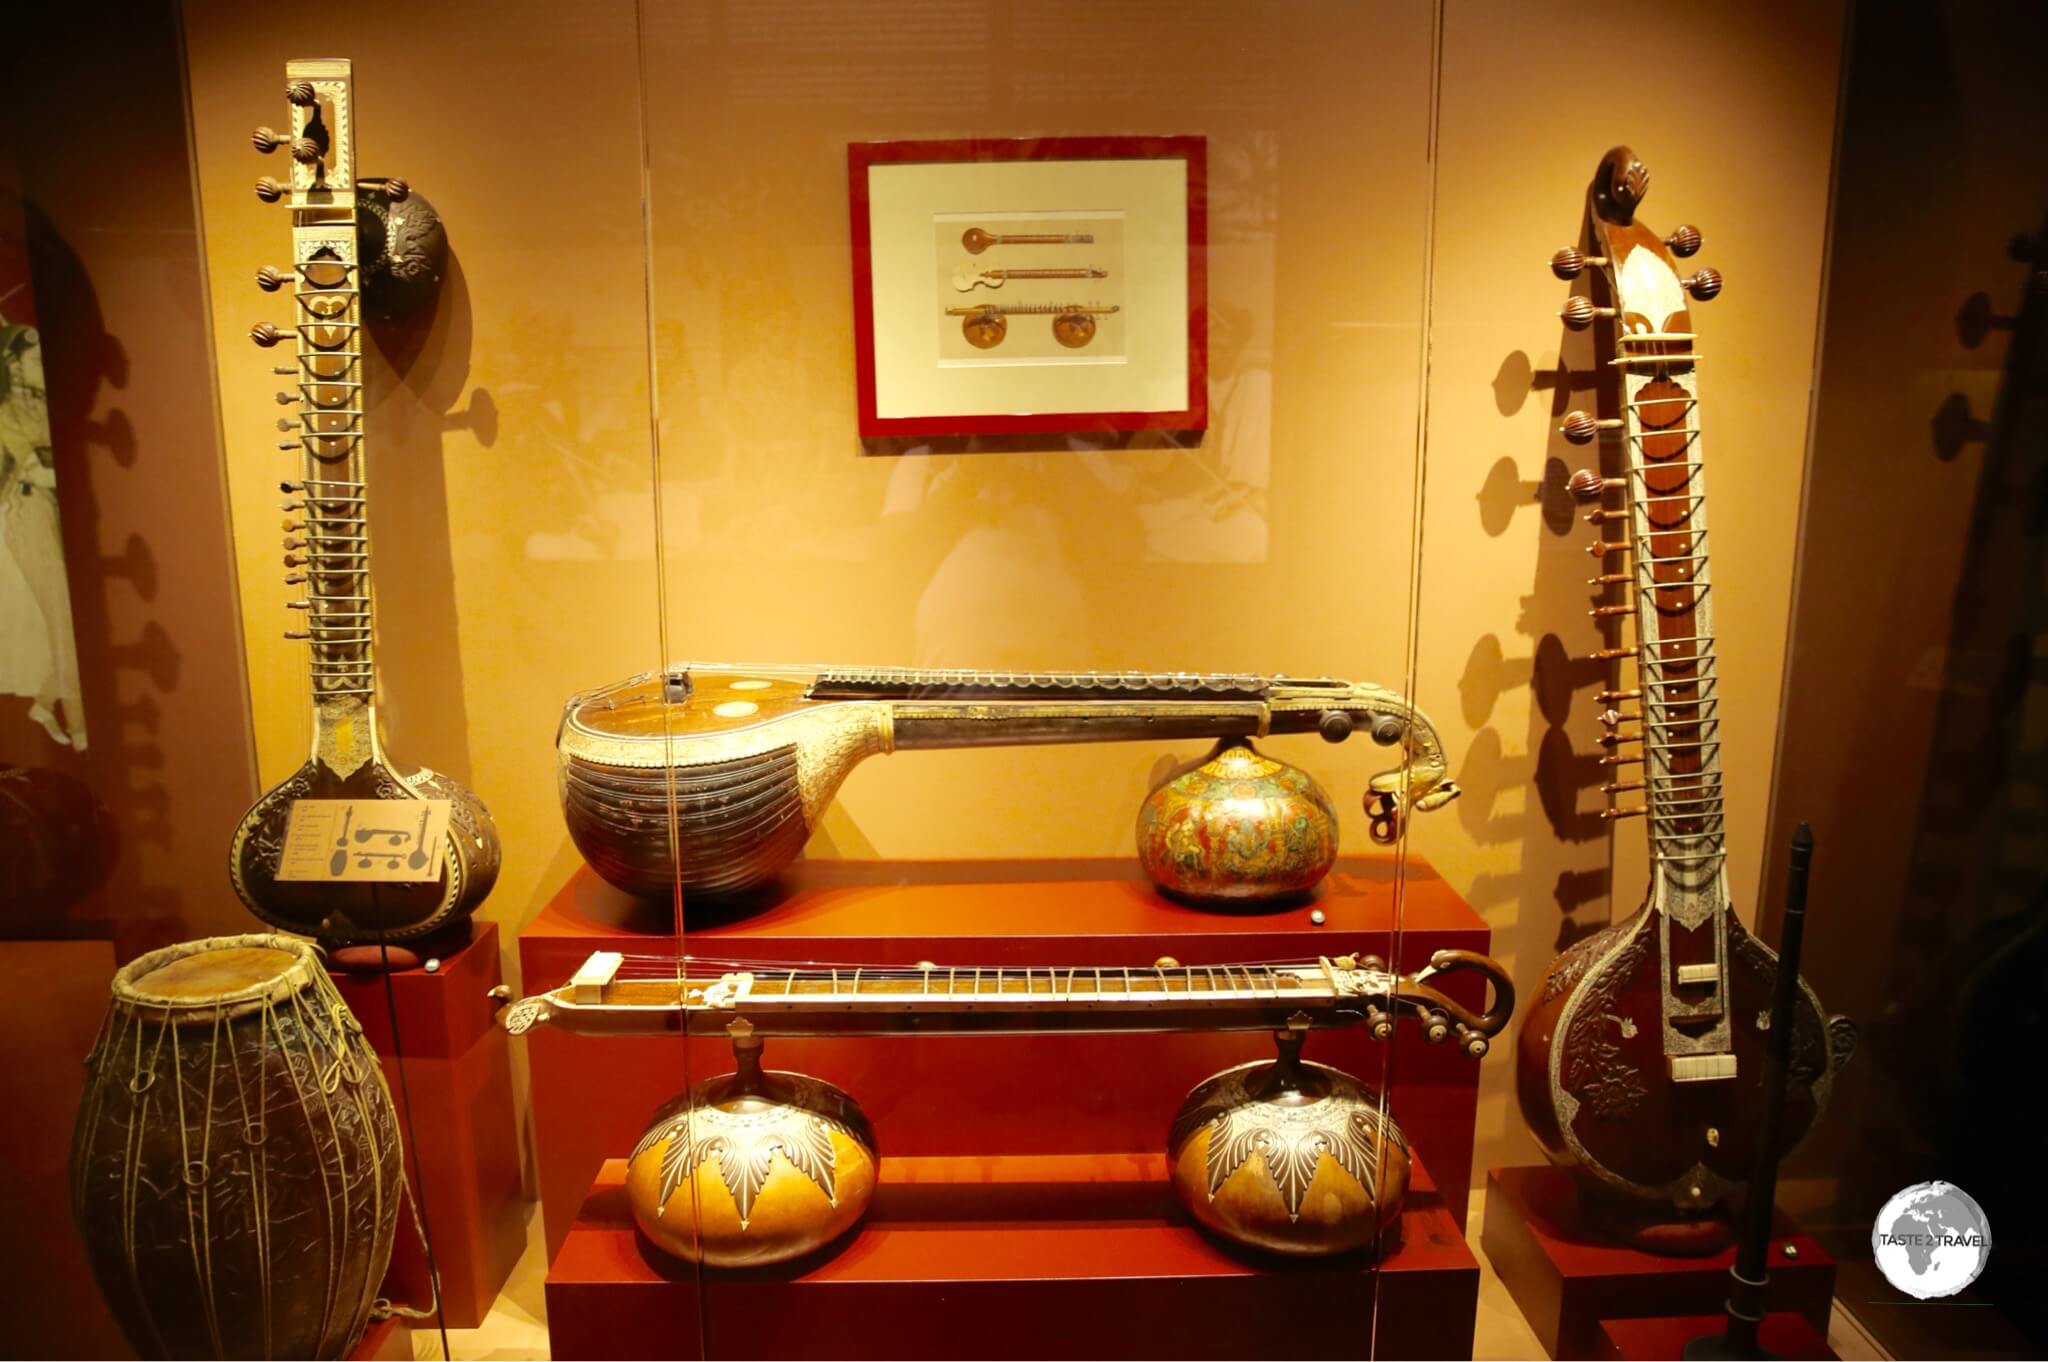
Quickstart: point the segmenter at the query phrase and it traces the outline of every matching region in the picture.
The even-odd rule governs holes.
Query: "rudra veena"
[[[1400,765],[1372,777],[1366,805],[1374,840],[1391,844],[1408,812],[1434,810],[1457,797],[1436,730],[1406,698],[1379,686],[1332,679],[1233,674],[1005,672],[689,664],[577,695],[566,706],[558,735],[560,794],[570,834],[591,867],[630,893],[730,895],[763,885],[795,859],[849,770],[864,757],[900,750],[1086,742],[1209,739],[1312,731],[1335,743],[1360,730],[1402,754]]]

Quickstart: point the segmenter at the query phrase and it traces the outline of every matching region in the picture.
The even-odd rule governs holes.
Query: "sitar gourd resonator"
[[[761,1069],[761,1047],[769,1036],[856,1036],[900,1034],[1272,1030],[1279,1057],[1227,1069],[1196,1086],[1169,1127],[1167,1158],[1172,1187],[1198,1222],[1229,1240],[1268,1251],[1303,1256],[1342,1252],[1375,1243],[1398,1213],[1408,1180],[1408,1150],[1380,1095],[1342,1071],[1300,1059],[1302,1044],[1311,1029],[1362,1025],[1383,1041],[1407,1018],[1433,1043],[1452,1039],[1474,1059],[1484,1055],[1514,1009],[1512,983],[1496,961],[1467,951],[1442,951],[1415,974],[1393,973],[1378,959],[1348,956],[1284,963],[1033,968],[920,964],[911,967],[791,966],[689,957],[593,955],[564,987],[509,1003],[498,1020],[514,1036],[540,1025],[582,1034],[727,1035],[735,1048],[737,1071],[699,1085],[657,1110],[630,1157],[626,1192],[642,1231],[665,1251],[716,1266],[753,1266],[795,1258],[831,1242],[858,1222],[875,1187],[878,1155],[873,1131],[850,1094],[811,1077]],[[1492,1003],[1474,1012],[1439,986],[1467,972],[1491,985]]]
[[[1017,673],[692,664],[644,675],[570,698],[558,734],[560,793],[568,830],[587,862],[611,883],[636,895],[734,894],[765,884],[797,857],[846,774],[865,757],[901,750],[1090,742],[1238,738],[1312,731],[1335,743],[1359,729],[1402,754],[1399,766],[1372,777],[1366,806],[1374,841],[1392,844],[1408,812],[1438,809],[1457,796],[1437,733],[1424,715],[1400,695],[1374,685],[1330,679],[1179,673]]]
[[[293,262],[258,270],[258,288],[291,298],[291,318],[252,326],[251,341],[266,349],[292,341],[294,360],[273,370],[288,383],[275,398],[286,409],[278,450],[297,459],[292,475],[283,479],[286,585],[303,588],[303,598],[287,602],[298,618],[286,635],[308,648],[313,730],[310,757],[294,774],[259,798],[238,826],[229,857],[232,884],[249,911],[273,926],[339,941],[411,939],[461,921],[486,897],[497,875],[501,851],[489,815],[477,797],[445,774],[395,764],[384,750],[377,717],[371,562],[364,452],[364,295],[367,267],[359,214],[365,192],[383,200],[370,248],[399,279],[401,295],[438,271],[429,248],[441,228],[406,213],[423,207],[401,180],[358,183],[350,63],[345,60],[296,60],[288,63],[289,132],[258,128],[252,140],[259,153],[290,148],[289,181],[258,180],[258,198],[289,207]],[[449,800],[449,833],[428,874],[415,882],[321,882],[278,879],[291,807],[305,799]]]
[[[1577,943],[1553,963],[1523,1024],[1518,1051],[1518,1093],[1526,1119],[1550,1159],[1575,1171],[1618,1233],[1670,1252],[1707,1251],[1726,1238],[1716,1205],[1742,1187],[1758,1146],[1766,1041],[1778,959],[1736,916],[1726,880],[1719,667],[1715,653],[1698,377],[1701,357],[1688,301],[1713,299],[1723,281],[1711,268],[1681,275],[1675,259],[1698,251],[1701,234],[1687,225],[1660,239],[1635,216],[1648,184],[1648,169],[1625,147],[1605,156],[1590,189],[1587,219],[1592,252],[1567,247],[1552,258],[1552,270],[1568,281],[1590,268],[1610,303],[1574,296],[1561,312],[1567,326],[1611,325],[1621,398],[1619,415],[1570,412],[1560,429],[1575,444],[1614,435],[1612,475],[1585,468],[1568,485],[1595,527],[1620,526],[1624,538],[1599,538],[1588,550],[1606,569],[1588,583],[1606,599],[1589,612],[1598,621],[1635,622],[1635,644],[1598,649],[1597,660],[1635,660],[1637,677],[1600,692],[1608,819],[1645,819],[1653,877],[1645,902],[1633,915]],[[1854,1042],[1853,1024],[1827,1015],[1802,981],[1782,1135],[1788,1149],[1815,1121]]]

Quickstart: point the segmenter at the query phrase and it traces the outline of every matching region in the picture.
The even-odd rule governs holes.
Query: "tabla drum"
[[[145,1357],[338,1358],[348,1353],[366,1329],[393,1247],[402,1181],[402,1157],[393,1103],[374,1053],[309,945],[284,935],[240,935],[178,944],[141,956],[114,975],[110,1010],[90,1056],[72,1154],[73,1215],[112,1313],[137,1351]]]

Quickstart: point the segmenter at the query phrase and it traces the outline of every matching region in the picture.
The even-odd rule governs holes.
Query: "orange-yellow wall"
[[[364,170],[406,175],[446,217],[457,263],[435,318],[411,328],[378,375],[370,415],[387,727],[393,752],[467,779],[493,807],[507,846],[506,872],[486,914],[516,926],[577,864],[556,813],[551,742],[562,697],[674,656],[958,665],[1292,670],[1408,684],[1446,737],[1470,793],[1417,827],[1413,843],[1474,899],[1525,986],[1556,949],[1560,875],[1587,876],[1573,922],[1605,920],[1607,841],[1581,817],[1547,816],[1534,782],[1541,740],[1590,749],[1594,677],[1564,675],[1547,719],[1531,695],[1530,665],[1544,636],[1586,650],[1584,530],[1547,531],[1531,487],[1564,449],[1530,374],[1593,361],[1586,340],[1562,341],[1547,254],[1577,234],[1585,181],[1606,146],[1629,140],[1655,169],[1650,221],[1700,223],[1730,290],[1701,314],[1709,403],[1735,888],[1754,898],[1775,726],[1827,193],[1840,12],[1836,5],[1642,9],[1617,37],[1611,8],[1448,5],[1431,238],[1432,15],[1424,5],[782,3],[650,6],[646,36],[652,276],[645,292],[634,12],[630,4],[361,5],[323,15],[316,53],[283,10],[196,0],[185,7],[194,121],[260,767],[273,780],[302,759],[304,657],[283,641],[269,361],[240,332],[286,309],[247,280],[289,245],[284,213],[253,198],[249,125],[281,120],[284,59],[338,53],[355,59]],[[1212,428],[1199,450],[1148,440],[1022,440],[989,450],[864,447],[856,433],[844,149],[854,139],[1140,132],[1206,133],[1211,179]],[[1136,747],[892,756],[852,777],[813,852],[896,857],[1124,854],[1151,775],[1177,751]],[[1276,740],[1355,810],[1376,750]],[[1479,1166],[1530,1154],[1505,1103],[1506,1056],[1488,1063]],[[1565,760],[1551,806],[1598,809],[1582,769]],[[1429,434],[1419,580],[1415,576],[1418,404]],[[659,476],[649,434],[648,296],[660,411]],[[1644,875],[1627,836],[1616,898],[1631,907]]]

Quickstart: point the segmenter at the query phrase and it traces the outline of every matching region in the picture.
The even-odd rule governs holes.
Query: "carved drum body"
[[[309,946],[290,937],[251,935],[205,939],[148,953],[115,974],[109,1017],[88,1061],[89,1078],[77,1122],[72,1159],[74,1216],[108,1306],[135,1348],[145,1357],[343,1357],[363,1333],[391,1255],[402,1187],[402,1158],[394,1110],[379,1063]]]
[[[1254,902],[1298,896],[1315,886],[1334,864],[1338,848],[1338,819],[1330,798],[1306,772],[1257,752],[1247,741],[1224,740],[1203,761],[1183,769],[1152,791],[1141,807],[1137,824],[1137,850],[1145,871],[1162,890],[1188,899]]]
[[[864,1115],[848,1095],[832,1085],[798,1074],[759,1069],[757,1048],[740,1050],[740,1070],[702,1083],[657,1112],[630,1156],[627,1179],[628,1198],[642,1232],[664,1252],[715,1267],[749,1267],[788,1261],[831,1243],[860,1220],[874,1192],[877,1159],[875,1139]]]
[[[1760,1132],[1769,1023],[1777,972],[1777,956],[1725,909],[1727,1052],[1732,1058],[1733,1076],[1675,1080],[1669,1055],[1706,1028],[1703,1023],[1669,1022],[1677,1039],[1667,1044],[1665,1017],[1687,986],[1664,982],[1666,956],[1658,947],[1665,916],[1648,907],[1578,943],[1554,961],[1525,1020],[1518,1043],[1517,1084],[1522,1113],[1551,1161],[1578,1172],[1589,1187],[1627,1200],[1703,1213],[1741,1186],[1753,1164]],[[1780,1145],[1787,1151],[1802,1138],[1827,1102],[1834,1075],[1855,1045],[1854,1024],[1825,1016],[1812,990],[1801,981]],[[1675,956],[1712,959],[1713,919],[1693,929],[1668,921]]]
[[[1397,1217],[1409,1181],[1410,1159],[1404,1138],[1375,1093],[1339,1069],[1296,1060],[1284,1041],[1278,1062],[1258,1061],[1223,1071],[1202,1083],[1189,1096],[1169,1133],[1168,1158],[1173,1188],[1198,1222],[1216,1234],[1243,1246],[1296,1257],[1341,1253],[1373,1243]]]

